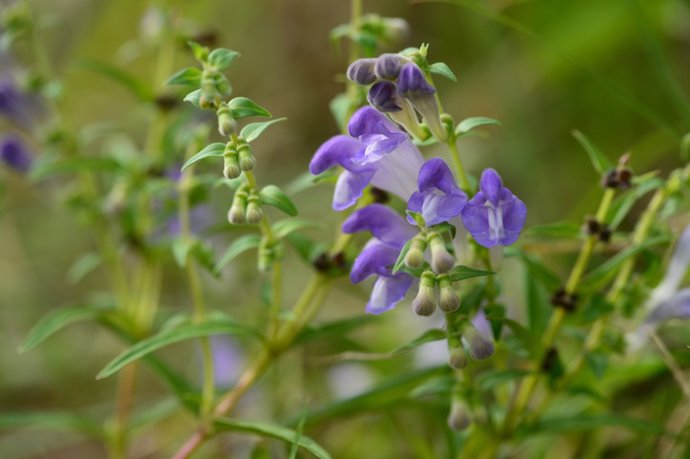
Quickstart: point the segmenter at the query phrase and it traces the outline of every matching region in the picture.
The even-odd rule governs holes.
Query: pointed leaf
[[[77,283],[103,263],[102,257],[98,253],[90,252],[78,258],[67,271],[66,278],[70,283],[75,284]]]
[[[394,274],[401,270],[405,266],[404,262],[407,254],[409,251],[413,241],[413,239],[409,239],[405,244],[401,250],[397,260],[392,269],[392,273]]]
[[[321,226],[319,223],[308,220],[300,219],[283,219],[285,220],[280,220],[273,224],[272,229],[276,237],[281,238],[281,239],[294,232],[306,228],[316,228]]]
[[[137,343],[124,351],[104,367],[95,378],[103,379],[117,372],[125,366],[159,349],[178,342],[186,340],[220,334],[226,334],[238,336],[260,336],[254,329],[239,323],[226,316],[210,318],[206,321],[201,323],[186,323],[171,329],[167,329]]]
[[[251,142],[256,139],[270,126],[276,123],[288,119],[283,117],[268,121],[251,123],[243,127],[239,135],[240,137],[245,139],[247,142]]]
[[[123,70],[108,63],[99,60],[91,59],[84,59],[77,62],[77,67],[90,71],[105,77],[129,90],[136,98],[142,101],[151,101],[154,97],[152,91],[141,82],[134,77]]]
[[[439,329],[429,329],[408,343],[398,347],[391,351],[390,354],[397,356],[401,354],[405,353],[424,344],[431,342],[445,339],[447,335],[445,330]]]
[[[642,419],[616,414],[579,414],[574,416],[570,416],[566,418],[546,418],[536,423],[525,428],[526,432],[552,432],[550,433],[585,431],[589,430],[600,429],[606,427],[622,427],[639,433],[658,434],[667,433],[663,425]]]
[[[220,70],[226,69],[230,66],[234,59],[240,55],[238,52],[223,48],[218,48],[211,51],[209,55],[207,60],[208,64]]]
[[[454,82],[458,81],[456,76],[449,66],[443,62],[437,62],[429,66],[429,72],[440,75]]]
[[[225,143],[216,142],[218,143],[213,143],[207,146],[199,152],[192,157],[183,165],[181,170],[184,170],[188,167],[203,159],[210,157],[222,157],[225,149]]]
[[[611,163],[608,159],[584,134],[577,130],[573,130],[571,133],[580,144],[586,151],[595,170],[598,174],[602,175],[613,167]]]
[[[215,265],[214,270],[218,274],[225,266],[242,253],[250,249],[258,247],[261,241],[261,236],[257,234],[248,234],[234,240],[225,252],[217,264]]]
[[[197,89],[189,93],[184,97],[183,101],[188,102],[192,104],[197,107],[200,107],[200,100],[202,93],[201,89]]]
[[[452,281],[459,281],[472,278],[493,275],[497,274],[495,272],[477,269],[461,265],[454,267],[448,274]]]
[[[228,105],[234,119],[240,119],[253,116],[264,117],[271,117],[271,114],[264,108],[260,106],[250,99],[245,97],[237,97],[229,101]]]
[[[456,127],[455,130],[455,136],[460,136],[469,132],[475,128],[480,126],[491,125],[501,125],[501,123],[494,119],[486,117],[473,117],[462,120]]]
[[[79,432],[93,438],[102,439],[106,436],[99,423],[87,418],[70,413],[52,412],[19,412],[15,413],[4,413],[0,414],[0,430],[5,429],[28,428]]]
[[[172,76],[166,81],[165,85],[179,85],[195,87],[199,87],[201,83],[201,79],[202,73],[200,69],[195,67],[189,67],[179,71]]]
[[[298,211],[295,205],[285,193],[281,189],[274,185],[268,185],[259,192],[263,203],[277,208],[288,215],[293,217],[297,215]]]
[[[254,421],[242,421],[226,418],[222,418],[215,421],[215,426],[220,430],[225,430],[252,433],[262,436],[278,439],[290,444],[295,442],[302,448],[308,451],[320,459],[331,459],[330,454],[313,440],[310,438],[299,434],[291,429],[277,425],[264,422]]]

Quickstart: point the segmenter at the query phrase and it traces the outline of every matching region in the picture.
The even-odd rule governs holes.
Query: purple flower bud
[[[381,112],[397,112],[401,111],[403,102],[398,93],[396,85],[389,81],[380,81],[371,86],[368,93],[367,98],[371,105]]]
[[[448,363],[450,367],[456,370],[461,370],[467,366],[468,360],[464,348],[460,347],[453,347],[449,352],[449,356]]]
[[[0,159],[9,167],[19,172],[24,173],[28,172],[33,161],[31,155],[25,146],[19,138],[14,136],[9,136],[0,140]]]
[[[433,273],[426,271],[422,275],[418,293],[412,303],[412,308],[417,315],[424,316],[430,316],[436,310],[435,287],[435,277]]]
[[[394,54],[386,53],[388,54],[383,54],[377,58],[374,70],[376,77],[386,80],[396,80],[404,63],[409,61],[398,54]]]
[[[374,68],[377,60],[374,58],[364,58],[356,60],[350,64],[346,72],[347,78],[356,83],[362,85],[368,85],[372,83],[376,80],[376,76],[374,72]]]
[[[448,276],[444,274],[439,276],[439,305],[442,310],[447,313],[456,311],[460,306],[461,302],[460,298],[455,291],[453,287],[453,283]]]
[[[465,329],[463,333],[463,342],[469,349],[470,356],[477,360],[484,360],[492,356],[494,352],[493,332],[490,325],[484,313],[481,309],[473,318],[471,322]]]
[[[431,253],[431,266],[434,272],[438,274],[445,273],[451,270],[455,264],[455,258],[450,254],[446,248],[442,237],[437,233],[431,233],[429,236],[428,241]]]
[[[435,97],[436,90],[426,79],[421,69],[415,63],[408,63],[403,66],[398,77],[398,88],[401,95],[410,101],[426,122],[433,135],[440,141],[446,141],[449,136],[441,121],[438,107]]]
[[[468,414],[468,409],[465,403],[461,400],[457,398],[453,400],[450,413],[448,417],[448,424],[449,428],[455,431],[462,431],[466,429],[470,424],[471,420]]]

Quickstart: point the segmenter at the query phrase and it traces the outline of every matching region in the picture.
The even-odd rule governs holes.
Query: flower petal
[[[432,158],[425,163],[419,171],[418,184],[419,191],[423,192],[435,188],[447,194],[451,194],[460,191],[450,170],[445,161],[439,158]]]
[[[421,212],[426,224],[430,226],[436,225],[450,220],[460,215],[467,202],[466,194],[462,193],[447,195],[439,195],[429,192],[424,198]]]
[[[374,284],[369,301],[366,306],[366,312],[373,314],[379,314],[393,308],[400,301],[404,298],[406,293],[409,289],[413,282],[413,278],[406,274],[400,274],[390,277],[379,277]]]
[[[503,187],[502,179],[498,173],[493,169],[487,168],[482,173],[480,180],[480,189],[488,199],[494,206],[498,206],[499,200],[499,195]]]
[[[357,139],[352,138],[344,135],[338,135],[333,137],[320,146],[310,163],[310,172],[315,175],[319,174],[332,167],[339,165],[347,169],[355,168],[353,160],[364,152],[365,145]]]
[[[355,204],[358,198],[362,196],[364,190],[371,180],[374,174],[375,170],[365,170],[357,172],[351,172],[345,169],[338,178],[334,191],[333,202],[332,206],[334,210],[341,211]]]
[[[395,194],[405,201],[408,200],[416,188],[416,180],[418,172],[423,163],[423,157],[417,148],[407,139],[405,142],[399,143],[395,149],[380,159],[376,164],[376,173],[372,180],[372,184],[377,187]]]
[[[519,237],[521,231],[526,221],[527,209],[525,204],[511,193],[512,199],[506,202],[502,200],[498,207],[502,209],[502,220],[504,236],[500,238],[500,243],[505,246],[513,244]],[[510,192],[508,189],[504,188],[504,191]]]
[[[410,225],[399,215],[391,209],[381,204],[372,204],[353,213],[342,225],[342,231],[346,233],[354,233],[364,231],[370,231],[374,237],[385,243],[397,248],[402,248],[406,241],[413,237],[417,231]]]
[[[351,118],[348,127],[349,134],[353,137],[357,138],[363,135],[372,134],[387,134],[391,132],[401,132],[399,128],[384,115],[372,107],[366,106],[356,111]]]
[[[389,267],[395,263],[399,255],[400,249],[384,243],[376,239],[371,239],[365,246],[355,260],[352,267],[350,275],[350,279],[352,283],[358,283],[370,276],[374,274],[385,275],[391,275]]]

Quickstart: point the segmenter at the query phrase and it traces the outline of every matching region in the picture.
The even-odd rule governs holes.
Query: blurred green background
[[[690,4],[680,0],[463,0],[438,2],[390,0],[364,0],[365,11],[408,20],[412,33],[399,48],[430,43],[430,62],[445,61],[458,75],[459,83],[436,78],[445,109],[455,117],[488,116],[500,120],[503,126],[486,128],[487,137],[461,139],[460,148],[467,168],[475,175],[488,165],[500,171],[507,185],[529,206],[528,226],[592,214],[598,198],[598,178],[570,130],[580,129],[612,159],[631,151],[633,170],[668,170],[679,165],[681,137],[690,130]],[[0,223],[0,410],[68,409],[103,417],[110,414],[114,380],[94,381],[94,374],[122,348],[113,337],[91,325],[70,327],[30,354],[18,355],[15,349],[40,316],[61,306],[85,303],[89,292],[106,289],[105,275],[97,271],[75,286],[64,278],[74,260],[94,247],[93,238],[68,210],[53,205],[57,200],[41,187],[31,187],[16,176],[2,173],[6,189]],[[337,49],[328,40],[329,30],[349,20],[349,2],[342,0],[167,1],[175,15],[196,24],[196,30],[217,32],[218,44],[243,53],[228,73],[236,94],[250,97],[288,121],[277,125],[255,145],[260,182],[284,185],[304,171],[314,150],[337,130],[329,111],[329,100],[343,90],[342,75],[347,65],[345,44]],[[106,121],[131,134],[134,144],[142,145],[149,113],[124,88],[75,64],[82,59],[99,59],[118,66],[154,86],[154,57],[148,48],[134,49],[132,39],[141,36],[142,17],[150,4],[137,0],[55,0],[31,2],[47,22],[43,34],[50,58],[64,78],[70,116],[76,127]],[[387,438],[418,426],[414,411],[360,418],[322,425],[316,438],[337,457],[415,458],[406,446],[385,447]],[[329,391],[315,387],[322,378],[314,365],[295,371],[301,361],[324,350],[307,348],[268,375],[267,381],[291,381],[250,398],[244,409],[265,414],[262,399],[282,400],[279,416],[292,414]],[[85,458],[105,455],[98,445],[70,435],[40,432],[0,433],[0,458]],[[219,281],[206,278],[209,305],[251,321],[258,285],[251,255]],[[359,337],[368,349],[383,351],[405,341],[424,326],[409,323],[409,310],[404,304]],[[141,437],[135,457],[164,457],[193,426],[191,417],[177,416]],[[367,288],[354,289],[343,279],[321,317],[351,316],[363,312]],[[336,217],[330,210],[330,192],[324,187],[297,195],[302,216],[336,224]],[[185,308],[188,301],[180,274],[172,262],[163,277],[163,305]],[[199,373],[198,354],[182,345],[165,354],[193,377]],[[296,298],[308,271],[291,253],[286,296]],[[144,373],[137,400],[146,405],[161,399],[164,393],[151,375]],[[215,190],[216,218],[222,221],[231,196],[228,190]],[[353,441],[367,428],[369,448],[384,448],[379,455],[360,450]],[[375,378],[397,367],[386,363],[355,371],[373,372]],[[176,69],[192,63],[187,52],[179,46]],[[304,377],[313,382],[302,393],[295,389]],[[245,457],[231,435],[232,444],[237,457]],[[313,234],[325,240],[332,234],[324,230]]]

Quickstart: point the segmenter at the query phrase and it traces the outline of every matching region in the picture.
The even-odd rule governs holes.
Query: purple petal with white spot
[[[413,237],[416,233],[416,230],[406,222],[403,218],[390,208],[380,204],[372,204],[353,213],[342,225],[342,231],[346,233],[354,233],[364,231],[370,231],[374,237],[385,243],[398,248],[402,248],[406,241]]]
[[[373,287],[369,301],[366,306],[366,312],[373,314],[379,314],[393,308],[398,302],[402,300],[412,284],[414,279],[410,276],[406,274],[398,274],[391,277],[386,277],[382,276],[378,278]]]
[[[413,193],[408,202],[408,209],[421,214],[426,224],[431,226],[445,222],[460,215],[467,202],[467,196],[455,183],[452,173],[444,161],[438,158],[433,158],[425,163],[419,171],[418,184],[419,191]],[[408,221],[414,225],[414,219],[408,215]]]

